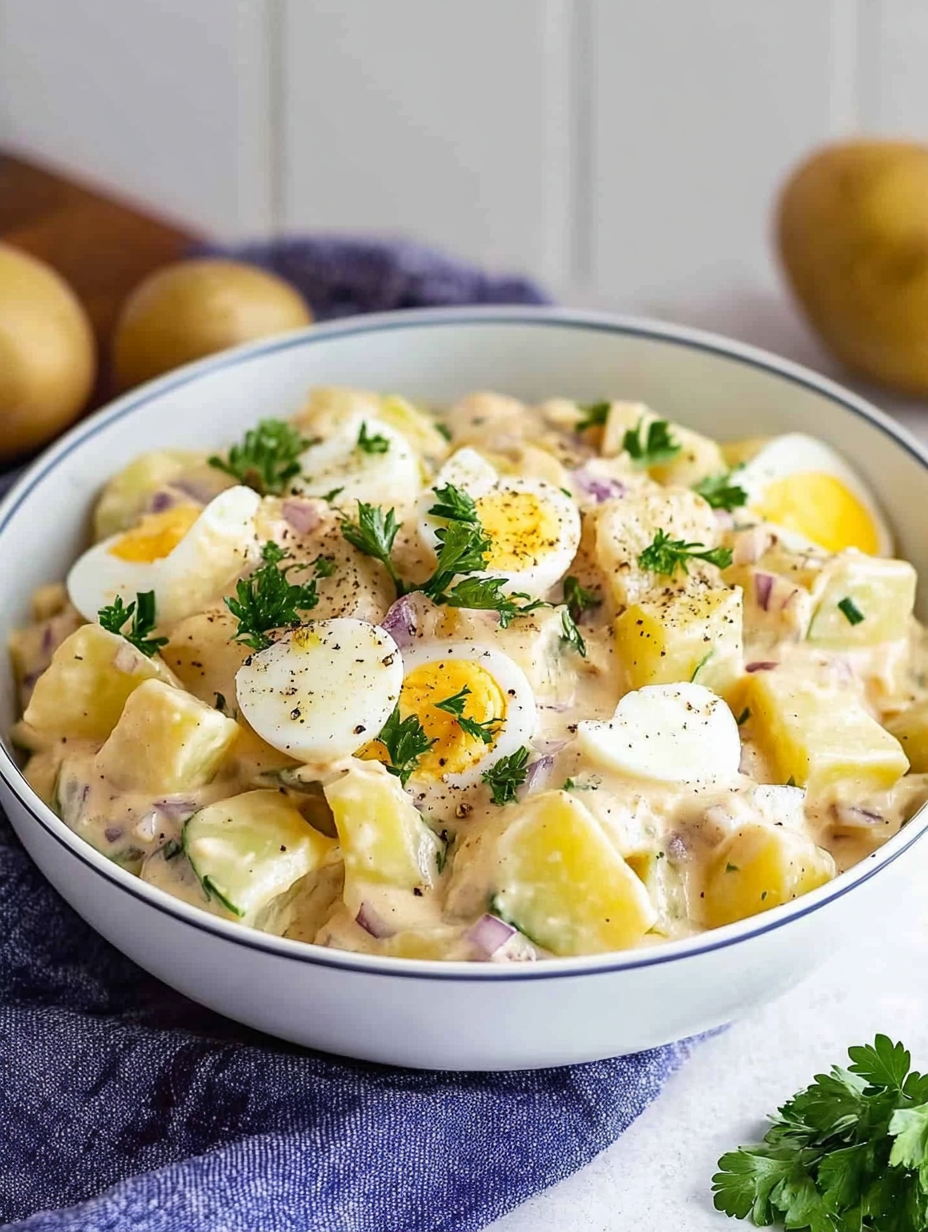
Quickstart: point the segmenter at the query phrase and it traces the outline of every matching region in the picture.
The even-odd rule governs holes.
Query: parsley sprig
[[[610,401],[601,401],[596,403],[584,404],[577,404],[582,416],[575,427],[578,432],[594,427],[605,426],[611,407]]]
[[[234,477],[239,483],[249,486],[261,495],[282,494],[290,480],[300,473],[299,455],[313,442],[301,437],[298,431],[282,420],[269,418],[261,421],[256,428],[246,432],[242,443],[231,446],[227,457],[213,456],[208,459],[210,465]]]
[[[738,468],[734,470],[707,477],[694,486],[694,491],[705,499],[712,508],[730,511],[745,505],[748,498],[747,490],[732,482]]]
[[[467,697],[471,695],[470,687],[465,685],[459,692],[441,701],[434,703],[435,707],[455,717],[460,727],[465,733],[487,745],[492,744],[502,723],[502,719],[497,717],[484,721],[478,721],[465,716],[464,711]]]
[[[489,786],[494,804],[501,806],[515,800],[518,788],[524,783],[527,776],[528,767],[529,749],[523,746],[510,755],[502,758],[482,774],[482,780]]]
[[[263,564],[248,577],[237,582],[235,598],[225,598],[226,605],[240,623],[234,640],[241,642],[257,653],[272,644],[267,634],[270,630],[300,624],[300,613],[312,610],[318,602],[315,578],[307,584],[294,584],[288,581],[287,573],[297,566],[297,562],[279,567],[290,555],[273,541],[267,541],[262,550]]]
[[[781,1107],[762,1143],[723,1155],[713,1182],[715,1208],[763,1227],[782,1220],[786,1228],[819,1232],[921,1232],[928,1224],[928,1076],[910,1070],[911,1057],[906,1048],[879,1034],[872,1045],[849,1048],[849,1068],[833,1067]]]
[[[584,612],[600,605],[602,601],[596,591],[583,587],[575,576],[569,575],[563,579],[563,600],[573,620],[577,622],[581,619]]]
[[[658,530],[653,541],[639,554],[638,563],[641,568],[660,574],[673,575],[678,567],[688,574],[688,561],[693,560],[705,561],[720,568],[726,568],[732,563],[732,549],[722,547],[709,549],[703,543],[674,540],[664,530]]]
[[[448,523],[436,532],[438,543],[438,560],[432,575],[418,586],[401,579],[392,558],[393,548],[400,526],[393,508],[385,513],[383,508],[359,501],[357,520],[345,519],[342,524],[342,535],[355,548],[383,564],[393,582],[398,598],[412,591],[421,591],[435,602],[453,607],[494,611],[499,612],[501,627],[506,628],[515,616],[524,614],[545,605],[539,600],[520,605],[516,600],[530,598],[522,592],[504,594],[506,579],[468,576],[483,571],[492,544],[479,519],[475,502],[465,491],[450,484],[436,490],[436,502],[428,512]]]
[[[680,453],[682,447],[676,439],[672,436],[669,423],[664,420],[654,420],[645,428],[645,417],[641,416],[636,426],[627,430],[624,435],[622,446],[636,467],[641,469],[670,460]]]
[[[566,607],[562,613],[562,625],[561,640],[573,648],[582,657],[586,658],[586,644],[572,615]]]
[[[364,453],[374,455],[387,453],[389,449],[389,442],[387,438],[379,434],[369,435],[366,420],[361,425],[356,447]]]
[[[98,613],[98,622],[106,630],[121,636],[147,657],[151,657],[169,640],[165,637],[149,637],[156,624],[156,604],[154,591],[147,592],[137,592],[135,600],[126,605],[121,596],[117,596],[112,604],[101,608]],[[124,626],[130,621],[131,625],[127,631]]]
[[[380,732],[379,739],[385,746],[390,760],[386,767],[388,772],[398,777],[404,788],[417,766],[421,756],[431,748],[435,741],[427,736],[417,716],[411,715],[401,722],[397,706]]]

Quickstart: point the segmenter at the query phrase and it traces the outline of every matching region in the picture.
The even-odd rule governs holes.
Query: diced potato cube
[[[237,724],[186,692],[157,680],[149,680],[140,685],[130,696],[115,727],[96,757],[96,770],[119,790],[138,790],[164,794],[196,789],[212,780],[239,733]]]
[[[627,608],[615,621],[615,644],[623,692],[637,690],[645,685],[697,681],[723,696],[743,673],[742,634],[742,591],[728,588],[695,589],[660,595]]]
[[[408,891],[432,885],[437,876],[438,857],[443,847],[442,841],[430,830],[397,779],[376,761],[359,761],[325,786],[325,796],[332,811],[345,861],[345,903],[354,914],[369,895],[370,887],[389,887]]]
[[[29,725],[48,735],[102,741],[110,735],[119,718],[128,697],[145,681],[154,680],[177,684],[172,674],[159,657],[147,658],[123,638],[107,631],[97,624],[87,624],[76,630],[57,649],[48,668],[37,681],[24,716]]]
[[[686,488],[662,488],[654,486],[604,504],[598,513],[588,514],[588,520],[595,520],[595,553],[597,564],[605,572],[606,594],[616,612],[649,596],[656,590],[684,590],[696,579],[710,579],[718,586],[719,572],[713,565],[690,560],[688,575],[679,567],[672,576],[660,575],[641,569],[638,563],[639,556],[654,540],[659,529],[673,538],[712,547],[718,545],[720,533],[714,512],[705,500]]]
[[[67,589],[63,583],[57,582],[43,585],[32,594],[30,606],[32,619],[38,622],[47,620],[61,612],[69,604]]]
[[[69,604],[64,604],[60,610],[34,623],[13,631],[9,640],[9,651],[20,694],[22,708],[25,709],[35,684],[39,677],[48,667],[55,651],[67,638],[85,623],[83,617]]]
[[[96,540],[102,540],[132,527],[145,511],[152,493],[174,481],[189,468],[205,461],[205,454],[188,451],[153,451],[141,455],[112,477],[105,486],[94,510],[94,534]]]
[[[917,578],[914,568],[908,562],[869,556],[862,553],[849,551],[840,555],[826,571],[827,580],[813,616],[808,636],[810,642],[836,649],[864,647],[904,638],[908,632],[914,604]]]
[[[898,740],[882,728],[852,692],[823,689],[819,684],[782,668],[756,671],[745,681],[742,697],[750,712],[754,735],[781,782],[792,781],[816,798],[851,799],[889,788],[908,770],[908,760]]]
[[[619,853],[589,811],[567,791],[553,791],[532,797],[511,815],[496,844],[494,910],[542,947],[558,955],[601,953],[635,946],[658,918],[645,887]]]
[[[208,704],[218,705],[217,698],[225,700],[224,712],[230,717],[236,717],[235,675],[251,652],[246,646],[233,640],[238,628],[238,622],[224,604],[187,617],[172,627],[167,644],[160,651],[161,658],[171,669],[186,690]]]
[[[664,462],[648,467],[648,473],[660,483],[691,487],[706,478],[726,472],[728,468],[720,447],[716,442],[676,423],[670,423],[669,432],[674,442],[680,446],[680,451],[672,458]],[[614,402],[611,406],[604,431],[601,448],[603,456],[614,456],[622,452],[626,432],[630,430],[645,438],[650,424],[662,419],[642,403]]]
[[[379,417],[402,433],[420,456],[434,466],[439,465],[447,456],[450,451],[450,445],[447,439],[438,429],[432,416],[404,398],[396,395],[385,395],[380,398]]]
[[[900,743],[909,761],[911,771],[915,773],[928,773],[928,701],[923,701],[902,711],[886,720],[885,727]]]
[[[703,886],[703,897],[699,899],[701,920],[707,927],[714,928],[749,917],[792,900],[831,880],[835,874],[834,861],[828,852],[816,846],[810,838],[792,829],[749,822],[740,827],[720,846],[707,870]]]

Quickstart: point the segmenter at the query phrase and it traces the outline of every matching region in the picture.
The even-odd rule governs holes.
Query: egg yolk
[[[479,520],[493,544],[485,557],[486,568],[497,571],[517,571],[533,564],[558,546],[561,526],[557,511],[546,501],[534,492],[502,487],[477,499],[475,503]]]
[[[462,773],[481,760],[492,745],[463,730],[454,714],[437,708],[437,704],[461,693],[465,688],[470,691],[464,698],[462,717],[481,723],[506,720],[506,698],[496,681],[483,667],[472,661],[451,659],[423,664],[411,670],[404,680],[399,699],[400,714],[403,719],[415,714],[428,737],[436,742],[421,756],[416,769],[416,776],[436,780],[446,774]]]
[[[130,562],[149,563],[168,556],[185,536],[201,513],[200,507],[192,505],[182,505],[171,509],[144,517],[139,525],[120,537],[108,550],[111,555]]]
[[[869,554],[878,554],[880,545],[877,527],[867,509],[841,481],[827,473],[807,472],[794,474],[771,481],[764,490],[761,502],[753,506],[753,511],[765,520],[785,529],[795,531],[833,553],[852,547]]]

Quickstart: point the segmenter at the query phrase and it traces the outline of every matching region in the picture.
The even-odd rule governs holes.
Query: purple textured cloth
[[[472,1232],[580,1167],[615,1140],[651,1101],[693,1047],[686,1041],[631,1057],[548,1071],[466,1075],[395,1070],[301,1050],[250,1031],[188,1001],[133,965],[86,926],[44,881],[0,815],[0,1222],[23,1232]],[[453,303],[546,302],[542,291],[522,279],[493,278],[415,244],[320,238],[239,247],[230,254],[263,264],[299,285],[320,319],[364,311]]]

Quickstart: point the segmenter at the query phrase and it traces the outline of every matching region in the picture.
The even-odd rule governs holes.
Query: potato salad
[[[293,418],[267,418],[213,454],[167,450],[142,455],[108,481],[94,509],[94,541],[67,575],[34,595],[32,621],[11,638],[23,714],[13,733],[29,784],[75,833],[127,871],[210,914],[302,942],[391,957],[504,962],[604,953],[659,943],[752,917],[820,887],[893,836],[928,798],[928,642],[913,614],[916,572],[893,554],[893,535],[868,487],[832,447],[805,434],[718,443],[640,403],[555,399],[533,406],[497,393],[475,393],[442,410],[359,389],[315,388]]]

